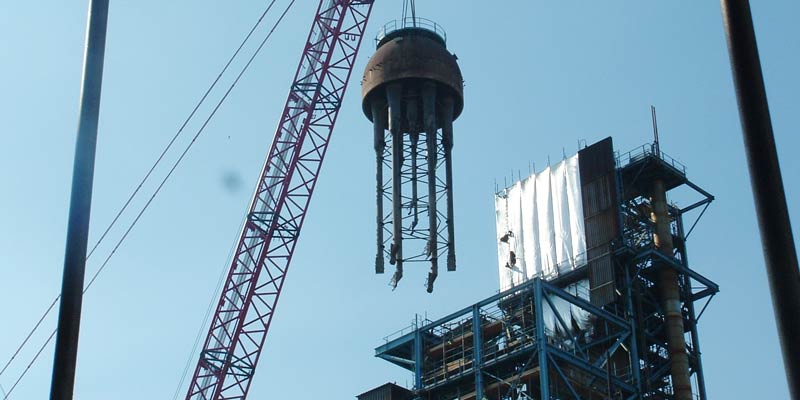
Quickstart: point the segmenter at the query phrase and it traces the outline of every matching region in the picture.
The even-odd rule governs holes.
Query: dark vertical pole
[[[71,400],[73,396],[85,269],[97,133],[109,0],[90,0],[87,22],[86,44],[82,82],[78,128],[74,164],[62,286],[50,398],[52,400]]]
[[[721,0],[724,27],[727,36],[732,70],[736,89],[746,152],[765,261],[790,393],[793,399],[800,399],[800,308],[800,275],[797,258],[772,128],[750,8],[748,0]]]
[[[651,105],[651,111],[653,127],[654,135],[654,151],[656,155],[660,157],[660,145],[658,131],[657,119],[656,112],[656,108]]]

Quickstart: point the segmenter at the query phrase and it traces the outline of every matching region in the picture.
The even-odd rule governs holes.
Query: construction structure
[[[383,273],[385,259],[396,268],[390,284],[395,288],[403,275],[403,262],[430,262],[430,269],[426,283],[427,291],[431,293],[438,274],[438,259],[446,254],[447,271],[456,270],[453,212],[453,183],[452,174],[453,122],[463,110],[463,78],[455,57],[447,50],[445,31],[433,21],[413,16],[386,24],[377,36],[377,50],[366,66],[362,83],[363,111],[374,127],[374,146],[376,157],[377,218],[377,251],[375,269],[376,273]],[[444,213],[438,204],[442,198],[446,199]],[[389,173],[389,179],[385,179],[384,169]],[[391,206],[384,206],[384,198]]]
[[[709,205],[714,197],[687,179],[685,167],[659,150],[658,142],[621,155],[615,154],[610,137],[495,194],[501,292],[435,321],[423,320],[377,347],[375,355],[414,373],[413,398],[430,400],[571,399],[707,399],[696,323],[710,300],[718,291],[718,286],[689,267],[686,240],[684,217],[689,212]],[[685,187],[698,198],[684,208],[666,202],[666,192]]]
[[[374,0],[320,0],[271,145],[262,170],[217,303],[185,397],[189,400],[245,399],[249,391],[284,283],[316,185],[372,8]]]

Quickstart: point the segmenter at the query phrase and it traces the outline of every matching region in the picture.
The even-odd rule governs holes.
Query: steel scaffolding
[[[411,328],[385,340],[384,344],[376,349],[376,356],[413,372],[415,398],[429,400],[578,399],[674,399],[666,317],[659,289],[659,271],[673,269],[677,276],[681,312],[693,394],[698,400],[706,398],[697,327],[697,322],[711,299],[718,291],[718,285],[689,268],[683,219],[688,212],[704,207],[696,218],[700,218],[714,197],[687,179],[684,167],[652,146],[645,146],[616,158],[616,184],[620,233],[610,246],[614,277],[613,301],[592,301],[592,295],[573,284],[590,278],[590,267],[584,267],[550,280],[533,279],[435,321],[416,322]],[[651,183],[656,180],[663,181],[666,191],[686,186],[701,198],[687,207],[667,206],[674,250],[670,256],[660,251],[654,242],[655,224],[652,218]],[[580,326],[570,315],[589,315],[589,326]],[[545,317],[555,321],[546,324]]]

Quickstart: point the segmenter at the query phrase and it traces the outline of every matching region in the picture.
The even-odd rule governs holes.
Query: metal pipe
[[[384,193],[383,170],[383,161],[386,143],[385,142],[385,129],[387,125],[387,112],[384,103],[374,100],[371,105],[374,135],[374,147],[376,154],[376,181],[377,227],[377,252],[375,262],[375,271],[380,274],[384,273],[384,220],[383,201]]]
[[[773,132],[749,3],[747,0],[721,0],[723,23],[727,38],[733,75],[737,96],[751,183],[767,273],[790,394],[793,399],[800,399],[800,312],[800,274]]]
[[[389,128],[392,138],[392,171],[393,177],[392,181],[393,221],[393,243],[390,250],[390,264],[396,265],[396,271],[392,279],[392,284],[395,288],[403,274],[402,247],[402,174],[403,152],[403,141],[401,125],[402,112],[401,114],[402,86],[396,83],[387,86],[387,93],[389,112]]]
[[[670,369],[675,400],[693,400],[689,369],[689,361],[686,349],[680,293],[677,270],[667,265],[657,265],[657,280],[656,284],[660,294],[662,307],[665,317],[668,350],[670,361]],[[651,191],[652,217],[655,226],[654,243],[659,252],[672,259],[674,248],[670,220],[666,198],[666,191],[663,181],[657,180],[653,182]]]
[[[427,252],[431,262],[431,269],[428,276],[427,289],[429,293],[433,291],[433,284],[438,275],[438,233],[436,183],[436,168],[438,161],[438,156],[436,114],[436,85],[431,83],[426,83],[423,87],[423,118],[426,137],[428,169],[427,173],[428,177],[428,204],[429,226],[429,241],[427,245]]]
[[[71,400],[73,395],[78,345],[89,226],[98,125],[109,4],[108,0],[90,0],[88,13],[84,63],[80,101],[79,121],[73,170],[70,205],[62,285],[50,396],[50,400]]]
[[[411,226],[411,230],[414,230],[418,223],[418,191],[417,184],[418,180],[417,161],[418,153],[417,149],[419,140],[419,134],[417,102],[414,91],[409,90],[409,98],[406,103],[406,116],[409,135],[410,139],[411,155],[411,171],[412,175],[411,180],[412,191],[411,208],[409,211],[413,217]]]
[[[442,129],[443,135],[442,142],[444,150],[446,179],[447,207],[447,221],[446,219],[448,237],[447,268],[448,271],[456,271],[455,245],[454,240],[454,217],[453,194],[452,152],[453,144],[453,124],[454,102],[452,96],[447,96],[443,99],[442,106]]]

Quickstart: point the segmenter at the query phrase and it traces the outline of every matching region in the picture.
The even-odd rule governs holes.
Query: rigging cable
[[[166,154],[205,101],[245,45],[249,40],[254,32],[262,22],[276,1],[272,0],[241,43],[203,95],[199,101],[185,120],[141,181],[127,200],[89,252],[86,258],[88,260],[102,242],[146,182],[163,159]],[[40,325],[49,314],[62,295],[58,294],[29,333],[0,371],[0,377],[4,373],[19,353],[38,329]]]
[[[197,348],[201,340],[210,316],[214,310],[214,306],[222,290],[229,267],[229,260],[231,260],[238,244],[238,237],[231,235],[235,237],[228,254],[223,264],[223,267],[220,273],[215,291],[213,292],[201,324],[196,335],[194,343],[185,364],[179,383],[173,396],[173,400],[177,400],[187,376],[192,363],[197,353]],[[248,216],[245,213],[238,227],[238,231],[242,230]],[[250,199],[247,200],[249,204]]]
[[[171,176],[206,127],[257,56],[296,1],[292,0],[275,23],[222,97],[184,150],[130,225],[101,265],[93,275],[83,292],[86,293],[106,266],[146,210]],[[15,382],[2,399],[7,399],[56,333],[54,330]],[[3,373],[37,328],[53,307],[52,304],[37,324],[3,369]],[[236,50],[236,55],[241,49],[244,43]],[[272,0],[270,7],[274,4],[276,0]],[[215,79],[214,86],[220,78]],[[59,294],[53,304],[60,298]],[[141,183],[134,193],[140,189]],[[252,36],[252,30],[247,37]],[[229,61],[225,68],[231,65]],[[198,105],[192,113],[196,112]],[[259,21],[263,19],[263,14]],[[174,142],[174,138],[169,145]],[[207,96],[207,92],[203,99]],[[162,159],[163,155],[158,160]]]

